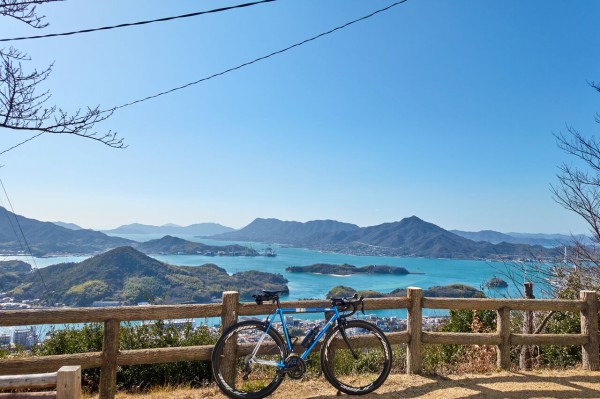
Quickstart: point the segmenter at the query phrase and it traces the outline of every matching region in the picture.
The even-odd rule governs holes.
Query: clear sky
[[[553,133],[565,132],[567,123],[589,135],[600,132],[593,115],[600,110],[600,97],[586,82],[600,80],[600,1],[443,0],[410,0],[384,13],[261,62],[178,92],[117,111],[110,119],[97,126],[99,132],[114,130],[124,137],[128,148],[120,150],[73,136],[45,135],[1,156],[0,175],[16,212],[39,220],[73,222],[87,228],[110,228],[133,222],[150,224],[215,222],[239,229],[259,216],[299,221],[333,219],[365,226],[394,221],[414,215],[447,229],[561,233],[582,233],[588,230],[579,217],[554,203],[550,190],[560,163],[572,161],[557,148]],[[70,111],[96,105],[108,108],[194,81],[280,49],[387,6],[392,1],[322,0],[281,0],[248,8],[151,25],[78,35],[11,43],[33,57],[27,68],[41,68],[54,61],[54,70],[44,87],[53,93],[50,102]],[[9,18],[0,18],[0,38],[69,31],[176,15],[242,3],[233,1],[71,0],[38,7],[51,25],[41,32]],[[0,151],[30,136],[0,128]]]

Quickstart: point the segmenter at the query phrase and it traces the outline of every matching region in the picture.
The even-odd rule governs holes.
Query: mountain
[[[320,237],[332,235],[345,232],[358,230],[360,228],[353,224],[344,223],[331,220],[322,220],[310,221],[305,223],[292,221],[283,221],[276,219],[266,219],[258,218],[242,229],[227,233],[216,235],[210,238],[238,241],[273,242],[291,245],[302,246],[314,244],[319,241]]]
[[[512,232],[508,233],[502,233],[490,230],[486,230],[475,232],[471,232],[456,230],[449,230],[453,233],[465,238],[475,241],[485,241],[494,244],[498,244],[502,242],[516,244],[539,245],[550,248],[568,245],[572,245],[574,239],[578,240],[585,244],[593,244],[588,236],[582,235],[577,235],[573,236],[560,234],[546,234],[516,233]]]
[[[19,300],[40,298],[43,294],[46,300],[55,303],[64,303],[68,305],[88,306],[97,300],[114,300],[129,303],[148,301],[155,303],[210,302],[212,298],[219,298],[224,290],[237,290],[243,298],[250,299],[251,295],[263,289],[272,289],[288,291],[287,280],[280,275],[255,271],[240,272],[231,276],[223,269],[213,264],[207,264],[200,266],[177,266],[169,265],[147,256],[131,247],[120,247],[77,263],[66,263],[54,265],[39,269],[37,273],[21,273],[17,282],[12,279],[6,279],[0,268],[0,292],[4,291]]]
[[[491,258],[496,259],[546,257],[554,256],[555,252],[540,246],[504,243],[494,245],[487,242],[476,242],[453,233],[433,224],[413,216],[400,221],[362,228],[354,225],[334,221],[286,222],[275,219],[257,219],[249,225],[237,231],[218,235],[212,238],[245,241],[273,242],[312,249],[357,255],[406,256],[473,259]]]
[[[187,226],[179,226],[175,224],[166,224],[161,226],[145,225],[146,224],[132,223],[134,224],[123,225],[111,230],[103,230],[104,233],[111,234],[150,234],[173,235],[185,235],[210,236],[234,231],[235,229],[214,223],[200,223]]]
[[[217,255],[232,256],[260,256],[256,250],[238,245],[234,245],[214,246],[185,240],[180,238],[167,235],[162,238],[148,241],[134,245],[136,249],[146,254],[167,254],[190,255],[200,255],[213,256]]]
[[[34,256],[43,256],[65,254],[95,254],[113,248],[134,243],[133,241],[117,237],[111,237],[103,233],[91,230],[73,230],[48,222],[43,222],[17,215],[0,206],[0,253],[28,253],[28,246]]]
[[[53,223],[61,227],[62,227],[73,230],[82,230],[83,228],[73,223],[67,223],[58,221],[56,222],[51,222]]]

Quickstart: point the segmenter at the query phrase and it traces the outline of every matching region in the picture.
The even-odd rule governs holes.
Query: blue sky
[[[332,219],[368,226],[416,215],[447,229],[577,233],[588,231],[581,219],[554,203],[550,190],[560,163],[573,161],[557,148],[553,133],[565,132],[567,123],[590,135],[599,131],[593,115],[600,110],[600,97],[586,83],[600,80],[600,26],[597,22],[600,6],[598,1],[448,1],[410,0],[372,18],[272,58],[178,92],[123,109],[97,127],[99,131],[116,130],[129,147],[122,150],[111,149],[96,142],[70,136],[45,135],[0,157],[0,175],[16,212],[40,220],[73,222],[87,228],[110,228],[133,222],[152,224],[214,222],[241,228],[258,216],[300,221]],[[71,111],[87,105],[108,108],[191,82],[273,52],[389,5],[392,1],[317,0],[282,0],[248,8],[164,23],[66,37],[14,42],[15,47],[28,52],[38,70],[54,60],[54,71],[44,87],[52,92],[51,102]],[[163,17],[237,4],[232,1],[72,0],[38,7],[51,25],[40,32],[8,18],[0,18],[0,38],[67,31]],[[0,151],[29,136],[0,129]]]

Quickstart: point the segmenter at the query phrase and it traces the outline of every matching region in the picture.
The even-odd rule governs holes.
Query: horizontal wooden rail
[[[27,390],[23,393],[4,393],[0,394],[0,398],[22,399],[29,398],[75,399],[79,399],[81,395],[81,366],[63,366],[57,372],[40,374],[23,374],[0,377],[0,391],[15,390]],[[44,388],[55,387],[56,391],[35,392],[31,392],[31,390],[45,389]]]
[[[52,373],[34,374],[21,375],[0,376],[0,390],[26,389],[55,387],[57,382],[57,372]]]
[[[506,299],[472,298],[440,298],[424,297],[422,304],[423,308],[438,309],[467,310],[498,310],[505,307],[515,311],[557,311],[580,312],[584,307],[584,302],[577,300],[552,300]]]
[[[435,332],[422,332],[422,342],[426,344],[445,344],[468,345],[499,345],[501,342],[501,338],[499,334],[483,333],[457,333]]]

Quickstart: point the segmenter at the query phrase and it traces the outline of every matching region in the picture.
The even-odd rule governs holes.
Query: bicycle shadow
[[[600,398],[600,372],[592,372],[562,376],[558,372],[554,375],[537,375],[532,372],[522,373],[516,372],[493,375],[472,376],[464,378],[455,378],[436,376],[393,376],[376,392],[361,397],[365,399],[392,399],[425,398],[462,399],[487,398],[526,399],[545,398],[567,399]],[[320,394],[313,396],[307,396],[306,399],[327,399],[340,398],[339,394],[324,395]]]

